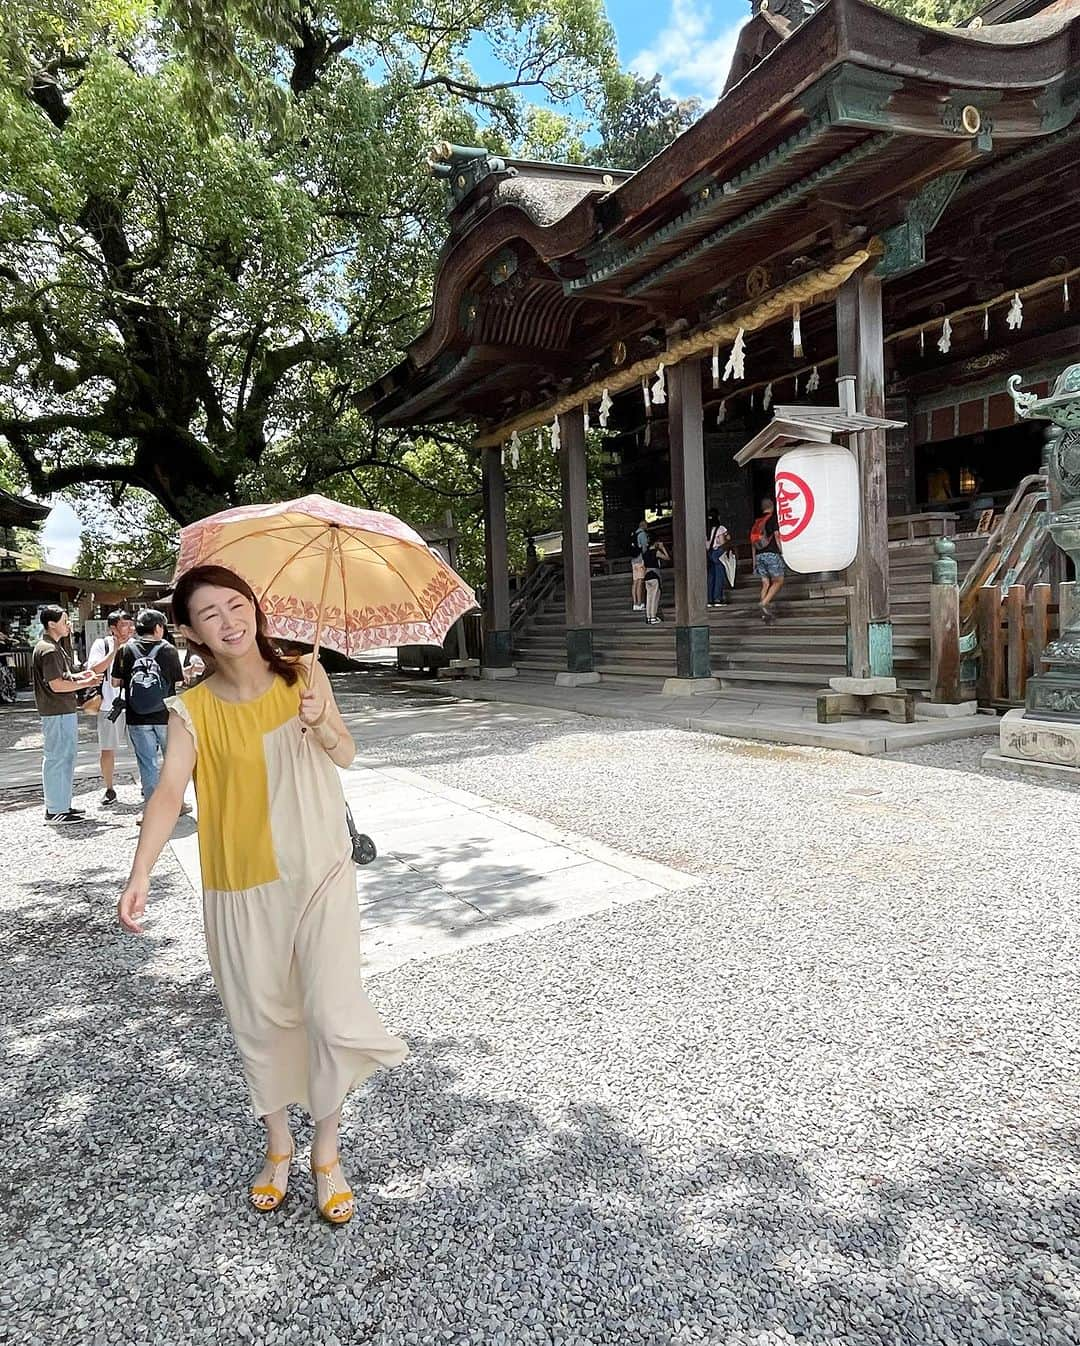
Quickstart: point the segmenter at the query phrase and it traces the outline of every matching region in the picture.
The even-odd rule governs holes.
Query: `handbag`
[[[359,866],[371,863],[377,856],[377,851],[374,843],[370,837],[358,831],[350,808],[346,805],[346,821],[351,843],[352,858],[355,864]]]
[[[83,713],[95,717],[101,710],[103,703],[102,695],[97,688],[87,688],[76,693],[78,709]]]

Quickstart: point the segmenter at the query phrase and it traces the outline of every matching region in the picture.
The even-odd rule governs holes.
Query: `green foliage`
[[[477,467],[460,435],[397,443],[379,435],[354,411],[355,392],[391,364],[427,319],[435,260],[445,232],[444,192],[424,169],[430,147],[438,138],[580,157],[584,151],[576,122],[532,107],[523,90],[598,112],[619,84],[613,38],[600,0],[475,0],[465,18],[457,0],[338,0],[334,5],[282,0],[16,0],[0,21],[0,434],[36,494],[73,493],[88,530],[86,564],[124,569],[156,560],[160,529],[147,515],[141,492],[181,523],[232,503],[347,485],[357,496],[425,523],[443,500],[479,506]],[[97,526],[102,510],[118,509],[152,544],[117,555],[117,539]],[[486,41],[511,70],[506,80],[485,84],[467,64],[469,44]]]
[[[702,111],[700,99],[673,100],[663,97],[660,91],[660,75],[655,75],[649,80],[627,73],[610,88],[609,98],[599,123],[600,143],[592,152],[590,161],[598,166],[621,169],[638,169],[662,150],[698,119]]]
[[[99,487],[84,487],[75,492],[73,500],[81,519],[80,551],[74,567],[78,575],[127,583],[150,571],[172,572],[176,562],[179,530],[176,523],[153,497],[138,489],[128,490],[116,506]]]
[[[929,26],[961,25],[974,16],[981,6],[982,0],[874,0],[880,7],[898,15]]]

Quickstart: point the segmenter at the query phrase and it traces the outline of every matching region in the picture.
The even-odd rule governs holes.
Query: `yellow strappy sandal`
[[[347,1186],[339,1190],[332,1175],[332,1171],[340,1162],[340,1155],[336,1155],[334,1160],[324,1165],[317,1165],[312,1162],[311,1167],[316,1186],[316,1204],[323,1219],[334,1225],[342,1225],[350,1221],[354,1214],[355,1206],[352,1190]],[[321,1200],[320,1179],[325,1187],[327,1197]]]
[[[277,1209],[283,1204],[288,1191],[289,1169],[295,1150],[291,1149],[287,1154],[267,1154],[266,1159],[273,1167],[271,1175],[272,1181],[264,1184],[252,1184],[249,1189],[249,1199],[253,1208],[261,1213],[269,1213]],[[283,1185],[281,1183],[281,1168],[285,1168]]]

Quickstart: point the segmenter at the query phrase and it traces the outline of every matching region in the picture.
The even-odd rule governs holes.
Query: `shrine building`
[[[1055,577],[1056,554],[1043,535],[1049,499],[1040,427],[1017,420],[1005,383],[1015,373],[1028,391],[1045,393],[1059,370],[1080,357],[1080,0],[995,0],[964,28],[926,28],[859,0],[754,0],[721,98],[660,154],[635,172],[503,159],[483,150],[440,146],[433,169],[448,185],[450,233],[440,258],[430,320],[400,363],[364,393],[363,409],[386,427],[469,423],[483,464],[487,561],[483,663],[489,672],[546,678],[812,687],[831,674],[890,675],[922,695],[929,694],[928,594],[936,538],[954,542],[965,614],[975,614],[975,588]],[[774,418],[802,408],[810,421],[840,417],[846,407],[883,425],[845,438],[857,454],[861,503],[858,556],[844,574],[790,575],[772,623],[760,622],[747,537],[761,498],[772,494],[773,458],[753,448]],[[559,456],[562,486],[561,557],[511,597],[504,507],[517,444],[541,433]],[[630,605],[629,548],[641,519],[672,549],[662,624],[646,626]],[[706,607],[705,518],[714,508],[740,544],[731,605]],[[588,435],[602,436],[603,518],[588,518]],[[603,555],[589,539],[602,524]]]

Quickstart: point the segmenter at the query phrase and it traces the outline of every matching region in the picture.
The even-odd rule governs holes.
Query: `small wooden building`
[[[557,424],[563,487],[566,672],[607,672],[597,649],[587,547],[585,436],[610,398],[603,522],[609,558],[621,554],[644,511],[670,512],[675,568],[675,623],[647,640],[664,642],[673,675],[693,681],[717,672],[717,621],[705,608],[705,511],[715,505],[736,536],[746,535],[770,465],[736,463],[736,453],[767,423],[772,402],[838,405],[837,377],[854,375],[858,411],[904,424],[858,437],[863,515],[859,555],[848,577],[842,661],[855,674],[903,672],[904,640],[890,588],[890,519],[894,543],[918,538],[923,514],[947,519],[946,531],[974,525],[1041,469],[1042,437],[1037,428],[1016,422],[1004,382],[1011,372],[1040,389],[1080,351],[1080,0],[1039,5],[997,0],[967,28],[927,29],[858,0],[754,0],[722,98],[670,146],[635,174],[501,159],[482,151],[443,146],[436,166],[450,192],[450,234],[442,255],[429,324],[396,367],[366,393],[365,409],[388,426],[471,421],[484,465],[488,569],[485,664],[495,669],[515,662],[506,573],[504,448],[512,438]],[[727,369],[736,342],[744,348],[741,372]]]

